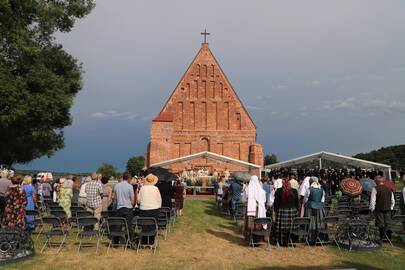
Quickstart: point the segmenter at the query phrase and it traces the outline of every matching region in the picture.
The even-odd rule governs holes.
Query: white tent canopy
[[[258,170],[260,176],[261,172],[261,166],[259,165],[250,163],[236,159],[228,157],[207,151],[203,151],[205,152],[201,152],[181,157],[156,163],[150,165],[150,167],[163,167],[178,163],[185,162],[197,159],[204,158],[210,159],[215,161],[219,161],[243,167],[248,168],[249,171],[254,170]]]
[[[391,166],[384,164],[369,161],[355,158],[338,154],[323,151],[316,153],[299,157],[289,160],[273,164],[266,166],[266,170],[272,170],[287,167],[291,167],[293,168],[300,167],[305,164],[312,163],[316,163],[319,169],[323,169],[323,164],[328,161],[341,164],[345,166],[356,167],[366,169],[377,169],[383,171],[391,180]]]

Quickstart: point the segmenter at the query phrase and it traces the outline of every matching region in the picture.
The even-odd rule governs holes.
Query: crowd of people
[[[385,230],[389,226],[391,214],[395,204],[393,191],[384,184],[384,179],[381,172],[367,171],[358,169],[353,171],[328,169],[330,170],[302,170],[294,172],[290,170],[280,170],[271,172],[268,176],[263,177],[260,182],[256,176],[252,176],[248,184],[237,180],[226,180],[222,178],[215,183],[217,202],[220,207],[224,203],[232,216],[236,210],[236,206],[241,203],[246,204],[246,213],[244,234],[248,237],[253,219],[259,217],[271,217],[273,221],[273,235],[275,243],[282,245],[287,245],[290,230],[293,219],[297,217],[308,217],[311,219],[309,241],[314,243],[317,237],[316,232],[323,225],[322,220],[325,216],[325,199],[332,196],[336,197],[343,196],[339,186],[340,181],[349,178],[356,180],[367,177],[374,180],[377,184],[370,193],[364,195],[367,199],[369,209],[376,221],[376,225],[380,230],[380,239],[384,237]],[[405,186],[402,191],[401,202],[401,208],[405,215]]]
[[[52,183],[49,179],[38,179],[34,176],[28,175],[24,176],[14,175],[14,171],[2,170],[0,174],[0,223],[2,228],[15,229],[34,230],[34,216],[26,215],[27,210],[41,209],[48,200],[61,207],[66,215],[65,225],[68,227],[72,220],[71,206],[82,206],[96,218],[100,221],[102,212],[109,211],[115,212],[115,216],[125,218],[130,228],[132,222],[134,211],[138,209],[140,217],[157,217],[160,207],[171,207],[175,203],[178,216],[182,216],[183,203],[185,195],[185,189],[184,184],[180,179],[176,181],[167,181],[167,179],[160,179],[151,173],[143,177],[133,177],[127,172],[117,181],[112,182],[100,174],[94,173],[86,177],[81,177],[70,175],[58,179]],[[94,229],[98,230],[99,222]],[[114,239],[115,244],[119,239]]]

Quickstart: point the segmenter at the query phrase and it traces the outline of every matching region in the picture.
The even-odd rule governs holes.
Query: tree
[[[112,177],[117,177],[119,174],[118,170],[111,164],[106,163],[102,163],[100,167],[97,169],[97,173],[101,173],[103,177],[111,178]]]
[[[126,168],[128,172],[130,172],[132,176],[139,175],[141,174],[142,170],[145,165],[145,160],[143,156],[132,156],[127,162]]]
[[[264,159],[264,163],[265,167],[267,165],[273,164],[278,162],[277,160],[277,156],[274,154],[267,154],[268,155],[265,155]]]
[[[73,57],[63,50],[62,45],[55,43],[54,32],[70,32],[76,19],[88,15],[94,6],[93,0],[30,1],[26,0],[1,0],[0,5],[0,131],[0,140],[2,145],[0,153],[0,163],[10,165],[17,162],[24,163],[45,155],[50,156],[64,146],[64,139],[63,128],[71,124],[70,110],[75,96],[82,87],[82,68]]]

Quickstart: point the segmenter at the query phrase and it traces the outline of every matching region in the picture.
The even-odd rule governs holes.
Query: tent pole
[[[388,169],[389,176],[388,174],[388,176],[390,181],[392,181],[391,170],[391,165]]]
[[[321,171],[322,167],[322,158],[319,158],[319,168]]]

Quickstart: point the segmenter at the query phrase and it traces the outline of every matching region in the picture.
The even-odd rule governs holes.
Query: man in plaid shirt
[[[97,176],[94,172],[92,175],[92,181],[86,184],[85,191],[87,198],[86,206],[86,210],[91,212],[99,221],[101,217],[102,207],[101,201],[102,203],[102,188],[101,186],[97,184]],[[95,230],[99,230],[99,225],[98,222],[95,226]]]

